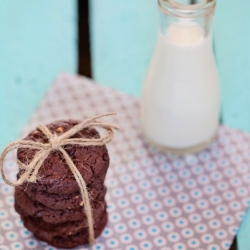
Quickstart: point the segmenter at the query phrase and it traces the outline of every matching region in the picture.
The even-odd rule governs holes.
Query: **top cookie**
[[[35,189],[44,191],[49,193],[66,194],[74,193],[79,191],[78,185],[66,162],[61,153],[57,151],[53,151],[45,161],[39,171],[39,177],[36,183],[24,183],[23,186],[25,189],[25,185],[30,185]],[[86,146],[86,147],[74,145],[67,145],[63,147],[80,172],[86,183],[87,187],[99,180],[103,181],[109,165],[109,158],[106,146]],[[79,123],[81,121],[68,120],[66,121],[59,121],[46,125],[51,132],[60,135]],[[18,149],[17,156],[18,160],[25,164],[29,164],[34,157],[36,150],[30,149]],[[70,138],[99,138],[99,133],[93,128],[85,128]],[[44,143],[48,143],[48,140],[42,132],[38,130],[34,130],[23,140],[30,140]],[[19,170],[18,177],[19,178],[23,170]]]

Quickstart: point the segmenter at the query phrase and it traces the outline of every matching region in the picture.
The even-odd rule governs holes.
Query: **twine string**
[[[108,113],[93,118],[89,118],[82,122],[74,126],[69,130],[59,136],[52,133],[45,125],[39,125],[37,128],[48,138],[48,143],[43,144],[43,143],[26,140],[21,140],[11,143],[5,148],[0,157],[0,170],[4,181],[11,186],[19,186],[26,182],[30,182],[35,183],[38,178],[38,173],[44,162],[52,151],[58,151],[62,154],[72,173],[79,187],[84,206],[83,207],[88,223],[89,239],[89,243],[93,244],[95,239],[94,230],[94,224],[88,191],[87,190],[86,184],[81,174],[63,147],[67,145],[90,146],[101,146],[107,144],[113,139],[114,133],[113,129],[118,129],[116,126],[99,121],[97,119],[116,114],[114,113]],[[4,172],[4,159],[9,152],[15,149],[22,149],[20,148],[38,150],[34,157],[28,165],[22,163],[18,160],[17,162],[20,169],[24,170],[24,171],[18,180],[12,183],[6,176]],[[106,130],[107,134],[98,138],[89,139],[83,138],[70,138],[78,132],[85,128],[89,128],[90,127],[98,127]]]

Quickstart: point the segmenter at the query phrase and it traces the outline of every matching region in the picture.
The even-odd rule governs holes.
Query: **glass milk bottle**
[[[141,123],[143,135],[147,141],[158,148],[171,153],[181,154],[192,153],[206,148],[214,138],[218,127],[220,106],[219,87],[219,79],[213,51],[211,26],[216,2],[216,0],[204,0],[195,4],[181,4],[173,0],[158,0],[160,12],[160,24],[157,44],[152,60],[145,78],[141,100]]]

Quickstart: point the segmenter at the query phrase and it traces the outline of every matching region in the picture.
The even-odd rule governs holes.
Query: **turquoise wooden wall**
[[[158,14],[157,9],[157,0],[129,0],[125,1],[119,0],[90,0],[91,45],[92,67],[93,76],[96,81],[128,93],[139,96],[144,75],[154,49],[156,39]]]
[[[0,129],[1,133],[0,150],[9,142],[16,139],[25,124],[44,95],[49,86],[55,78],[61,71],[76,72],[77,68],[77,0],[7,0],[5,1],[0,1]]]
[[[222,114],[223,122],[228,125],[245,131],[250,132],[250,111],[249,113],[250,105],[250,35],[249,31],[250,19],[249,11],[250,5],[250,0],[244,0],[239,1],[229,0],[225,1],[221,0],[218,1],[217,9],[215,19],[215,43],[216,55],[218,63],[221,80],[222,98]]]

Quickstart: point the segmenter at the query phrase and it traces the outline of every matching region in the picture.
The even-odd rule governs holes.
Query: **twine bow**
[[[7,146],[2,153],[0,157],[0,168],[3,179],[8,185],[14,186],[18,186],[26,182],[36,182],[39,170],[42,165],[52,151],[57,151],[61,152],[69,167],[74,176],[75,179],[79,186],[83,202],[88,224],[89,236],[89,242],[90,244],[94,243],[95,236],[94,235],[93,219],[91,207],[88,193],[87,189],[86,184],[79,171],[67,153],[62,146],[68,145],[91,146],[101,146],[106,144],[110,142],[113,138],[114,133],[112,129],[119,129],[113,125],[107,124],[97,120],[99,118],[112,115],[115,115],[115,113],[109,113],[88,119],[83,122],[76,125],[66,132],[59,136],[52,134],[50,130],[44,125],[39,125],[37,128],[48,138],[49,142],[45,144],[38,142],[26,140],[20,140],[12,143]],[[19,161],[18,162],[19,167],[25,171],[21,176],[16,182],[12,182],[8,180],[4,173],[3,164],[5,156],[11,151],[15,149],[22,149],[20,148],[29,149],[33,149],[38,150],[31,162],[27,166]],[[82,138],[69,138],[83,129],[88,127],[97,127],[105,129],[107,131],[107,135],[99,138],[88,139]]]

